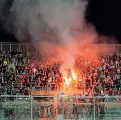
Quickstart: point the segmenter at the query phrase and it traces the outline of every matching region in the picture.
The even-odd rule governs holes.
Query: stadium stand
[[[38,116],[38,118],[34,118],[34,120],[45,117],[49,117],[50,120],[54,118],[56,111],[53,106],[49,105],[51,99],[47,100],[47,104],[45,105],[45,99],[45,98],[49,99],[45,96],[42,100],[44,100],[44,103],[42,103],[41,98],[39,98],[39,103],[42,105],[40,109],[38,103],[34,102],[34,101],[38,100],[37,97],[34,97],[32,109],[33,109],[33,113],[30,110],[28,114],[27,112],[31,107],[31,99],[29,98],[32,90],[47,91],[59,91],[62,89],[63,81],[62,76],[59,69],[61,65],[60,61],[52,64],[48,64],[43,62],[41,53],[27,53],[20,50],[15,49],[10,51],[4,50],[0,52],[0,93],[1,97],[0,112],[1,115],[0,120],[4,120],[4,118],[11,118],[11,120],[14,118],[26,119],[30,119],[31,114],[34,114],[32,117]],[[121,99],[121,54],[118,52],[113,52],[107,55],[103,54],[92,60],[85,60],[82,55],[77,58],[79,58],[76,62],[75,67],[79,71],[78,77],[79,81],[78,82],[78,89],[80,89],[80,93],[76,98],[76,95],[69,98],[64,98],[66,106],[64,111],[65,119],[74,119],[74,118],[78,119],[87,118],[91,120],[99,118],[100,119],[107,120],[115,116],[117,120],[121,119],[120,113],[121,109],[120,107]],[[51,109],[47,116],[44,113],[44,109],[41,108],[44,104],[46,109],[46,110]],[[12,105],[12,101],[16,102],[15,109],[8,106]],[[60,101],[59,103],[61,104],[60,98],[56,101]],[[18,109],[18,113],[14,110]],[[20,118],[21,113],[23,116]],[[62,109],[62,105],[61,105],[60,109]],[[38,111],[42,111],[39,114]],[[13,95],[16,96],[9,97]],[[22,96],[24,95],[24,97],[19,97]],[[7,96],[7,100],[6,97],[4,97]],[[52,116],[50,114],[51,112]],[[7,103],[8,100],[8,104]],[[11,104],[10,103],[11,100]]]

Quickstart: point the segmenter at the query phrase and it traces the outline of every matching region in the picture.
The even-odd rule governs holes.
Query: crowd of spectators
[[[37,90],[58,90],[62,89],[63,85],[63,81],[62,76],[59,69],[61,65],[61,64],[57,62],[49,64],[45,63],[43,59],[41,54],[33,54],[31,53],[27,54],[23,54],[22,51],[14,50],[16,51],[6,52],[4,51],[0,52],[0,94],[5,94],[12,95],[21,94],[28,95],[33,88]],[[75,57],[75,69],[77,70],[78,82],[78,89],[80,89],[80,95],[91,96],[98,96],[102,95],[109,96],[115,95],[116,96],[121,95],[120,89],[121,85],[121,55],[118,53],[110,53],[112,54],[105,55],[101,54],[97,57],[91,60],[87,60],[82,57],[84,56],[81,56]],[[81,92],[82,90],[83,88],[83,93]]]
[[[57,63],[52,64],[54,65],[50,65],[44,62],[43,63],[42,56],[34,53],[35,54],[29,53],[31,54],[23,54],[22,51],[21,51],[15,50],[17,51],[5,52],[4,51],[0,53],[0,93],[3,94],[13,95],[18,94],[23,94],[27,95],[29,94],[31,89],[34,88],[36,89],[47,90],[47,85],[50,86],[51,84],[51,89],[55,89],[61,78],[61,75],[59,71],[59,64]],[[50,88],[49,86],[48,89]]]
[[[82,66],[87,69],[83,73],[80,81],[85,81],[84,83],[86,86],[84,91],[86,91],[85,94],[89,95],[89,94],[97,96],[100,95],[120,95],[121,79],[121,71],[120,73],[121,67],[121,55],[118,53],[114,53],[116,54],[112,54],[104,55],[102,54],[97,58],[91,61],[88,61],[82,60],[82,63],[80,62]]]

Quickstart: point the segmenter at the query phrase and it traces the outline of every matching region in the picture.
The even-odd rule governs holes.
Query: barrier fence
[[[0,120],[84,120],[113,120],[115,117],[115,120],[121,120],[121,106],[120,99],[121,101],[121,96],[101,96],[95,97],[89,96],[91,97],[85,96],[87,97],[77,96],[66,96],[64,95],[54,96],[13,96],[2,95],[0,98]]]
[[[17,43],[0,43],[0,50],[3,51],[5,50],[6,51],[16,50],[15,49],[21,50],[26,53],[31,52],[37,52],[39,50],[40,46],[38,43],[32,44],[34,43],[19,43],[21,44]],[[91,45],[86,45],[85,48],[89,49],[93,49],[94,51],[94,49],[99,52],[99,51],[104,52],[108,52],[106,51],[111,52],[121,52],[121,44],[93,44]]]

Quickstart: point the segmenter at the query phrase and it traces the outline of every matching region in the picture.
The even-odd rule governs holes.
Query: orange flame
[[[76,80],[77,78],[77,76],[74,69],[71,69],[71,75],[69,76],[67,71],[64,71],[63,75],[64,83],[64,88],[67,87],[69,87],[71,83],[72,80]]]
[[[71,70],[73,80],[76,80],[77,78],[77,76],[74,69]]]

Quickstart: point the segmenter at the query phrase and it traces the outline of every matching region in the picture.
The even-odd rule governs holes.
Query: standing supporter
[[[47,63],[47,66],[44,61],[43,63],[42,55],[38,54],[36,54],[32,55],[31,53],[27,54],[28,55],[21,53],[23,52],[17,50],[16,52],[15,50],[10,52],[5,53],[5,50],[4,52],[0,54],[0,74],[2,77],[1,84],[4,88],[7,80],[9,79],[5,76],[9,73],[12,77],[9,82],[13,84],[13,88],[15,82],[16,86],[23,87],[24,91],[27,88],[32,89],[32,87],[37,88],[37,86],[40,87],[44,90],[51,90],[60,89],[63,85],[63,81],[62,76],[59,70],[61,65],[59,62],[57,62],[50,64]],[[81,87],[78,89],[83,89],[85,93],[88,92],[88,95],[98,95],[102,95],[103,93],[108,96],[112,96],[112,93],[116,93],[113,95],[118,96],[118,95],[115,90],[120,91],[121,81],[121,71],[120,73],[121,67],[121,56],[117,52],[116,54],[111,54],[107,55],[107,56],[102,54],[98,57],[93,60],[89,60],[85,58],[82,56],[76,57],[75,69],[78,71],[78,77],[82,79],[79,83]],[[90,93],[89,89],[93,90],[92,94]],[[104,88],[105,89],[107,90],[105,92]],[[15,73],[15,75],[11,74]],[[108,98],[107,101],[109,100]]]

